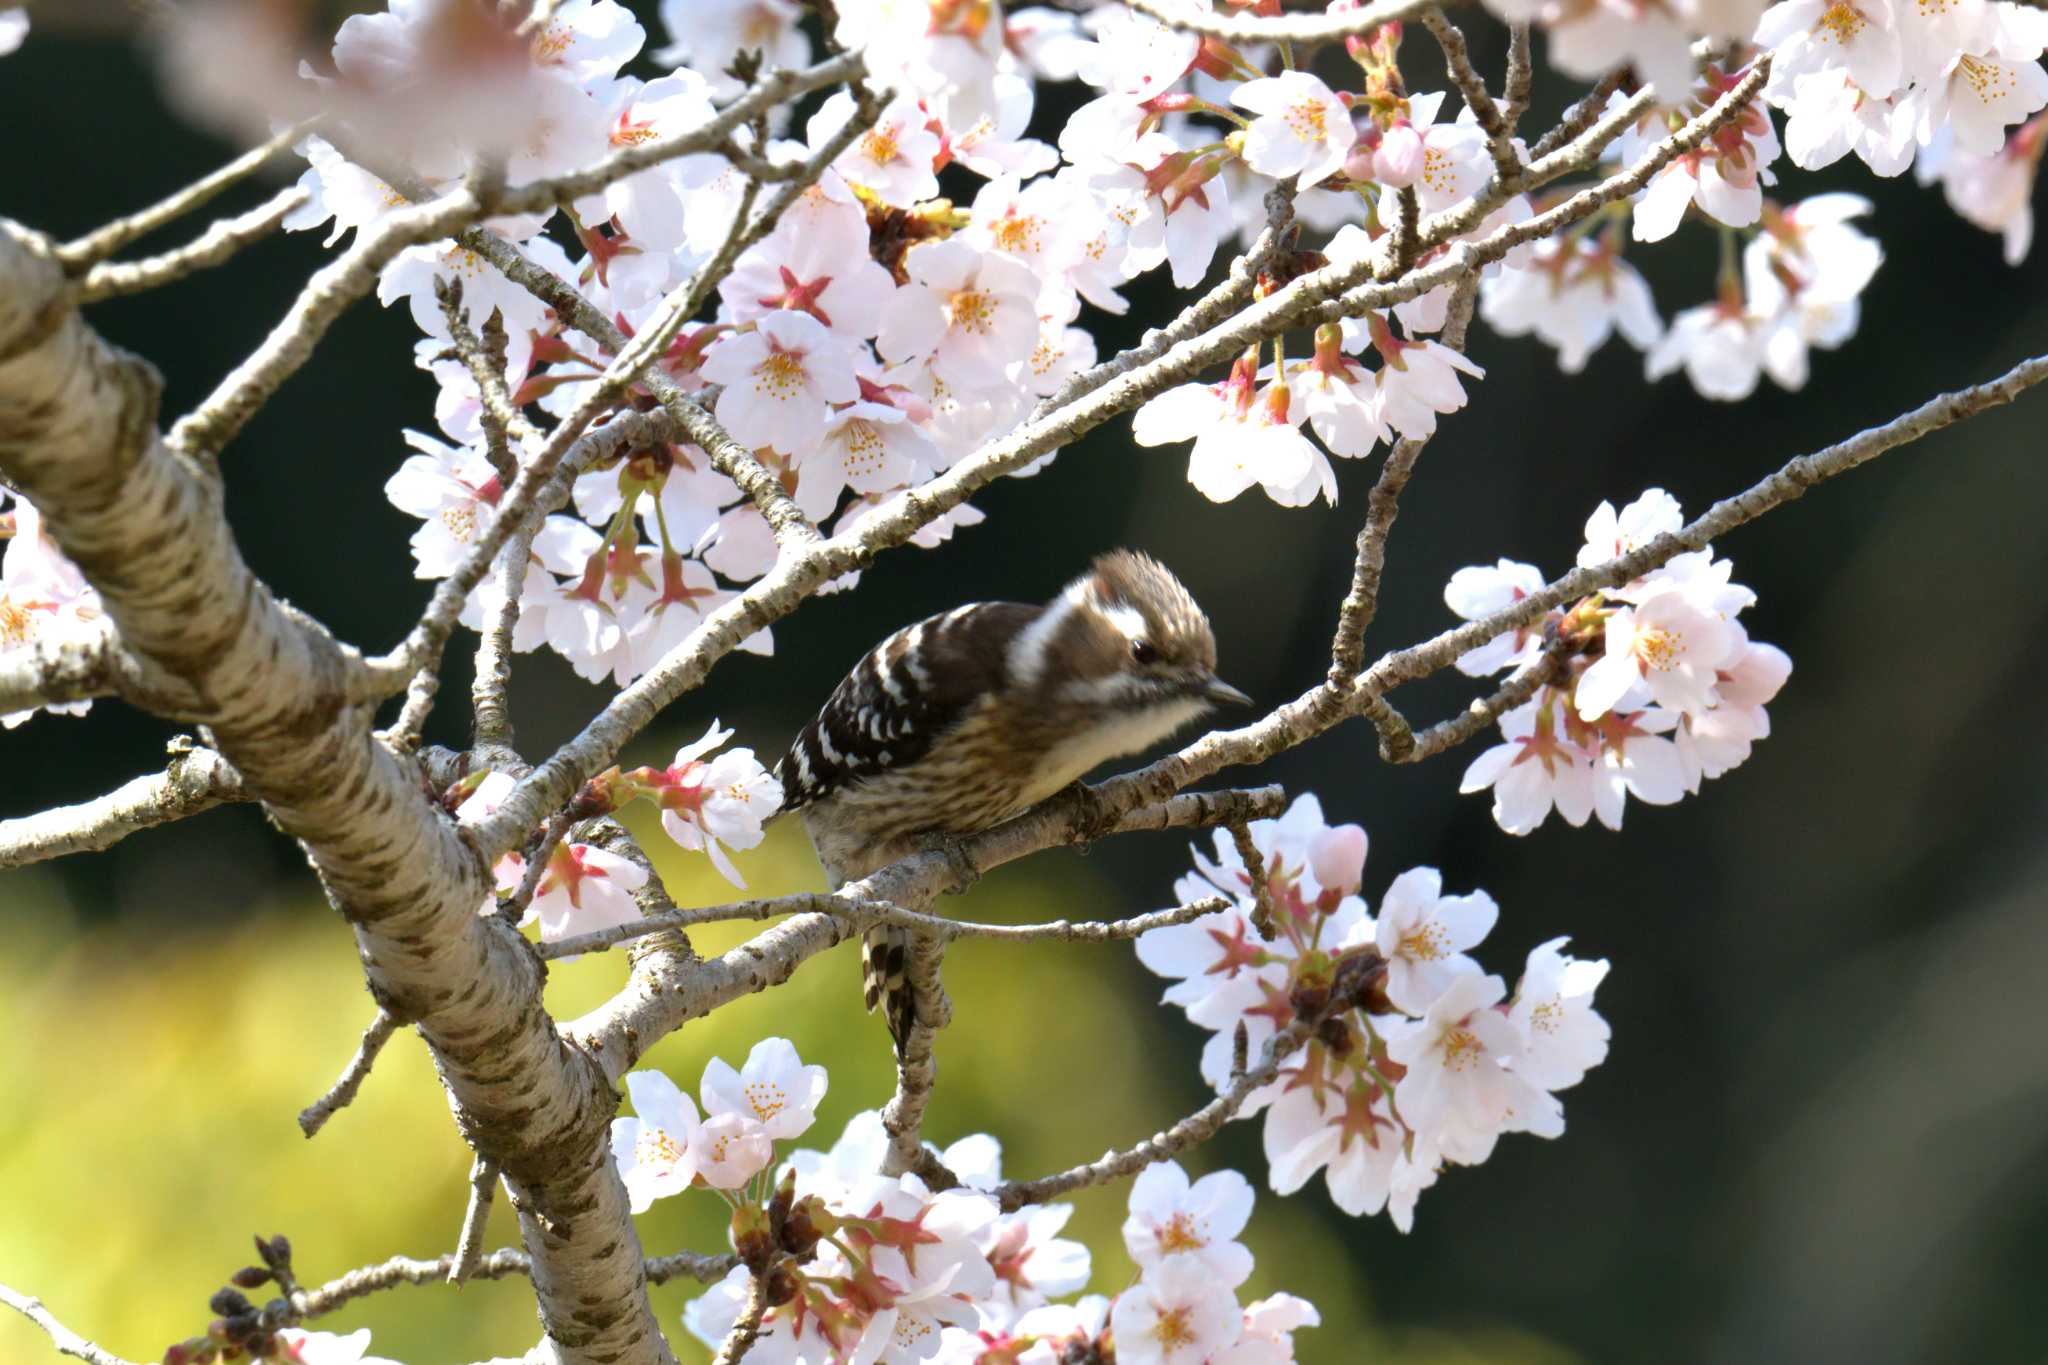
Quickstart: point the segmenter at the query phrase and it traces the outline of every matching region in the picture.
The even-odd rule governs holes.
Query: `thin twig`
[[[1525,22],[1509,24],[1510,37],[1503,91],[1502,121],[1511,137],[1528,108],[1533,86],[1533,69],[1530,25]]]
[[[1541,688],[1558,677],[1561,654],[1548,651],[1514,673],[1489,696],[1474,699],[1465,710],[1418,733],[1410,733],[1405,746],[1383,734],[1380,754],[1385,761],[1401,763],[1417,762],[1470,740],[1503,714],[1525,703]]]
[[[353,1101],[383,1048],[399,1027],[398,1017],[381,1007],[364,1031],[358,1048],[341,1075],[327,1093],[298,1115],[299,1126],[308,1138],[313,1137],[335,1113]]]
[[[1312,1022],[1299,1020],[1278,1031],[1264,1046],[1258,1066],[1235,1076],[1222,1095],[1172,1125],[1128,1149],[1110,1152],[1095,1161],[1032,1180],[1005,1182],[993,1191],[1000,1207],[1007,1213],[1082,1188],[1103,1184],[1137,1172],[1210,1140],[1239,1111],[1252,1092],[1274,1081],[1285,1060],[1308,1039],[1313,1030]]]
[[[239,774],[220,754],[185,741],[182,749],[176,747],[165,772],[134,779],[109,794],[78,805],[55,808],[24,817],[0,821],[0,870],[76,853],[102,851],[138,831],[194,815],[224,803],[248,799]]]
[[[354,1301],[399,1285],[447,1284],[459,1257],[452,1251],[433,1258],[397,1257],[355,1269],[314,1289],[292,1294],[287,1314],[272,1327],[292,1325],[328,1315]],[[709,1284],[723,1278],[737,1262],[735,1256],[682,1252],[645,1261],[648,1282],[658,1284],[686,1278]],[[466,1280],[495,1280],[531,1274],[530,1259],[523,1250],[507,1246],[478,1257]]]
[[[130,1365],[130,1363],[65,1327],[44,1306],[39,1298],[22,1294],[0,1283],[0,1302],[22,1314],[49,1336],[54,1347],[59,1353],[89,1362],[93,1365]]]
[[[1125,0],[1129,6],[1171,28],[1196,33],[1234,43],[1314,43],[1367,34],[1381,25],[1411,19],[1435,6],[1436,0],[1380,0],[1353,10],[1322,14],[1228,17],[1212,12],[1200,11],[1165,0]]]
[[[765,1283],[758,1275],[748,1281],[747,1295],[742,1311],[714,1358],[713,1365],[736,1365],[755,1344],[768,1306]]]
[[[115,220],[55,250],[56,260],[74,275],[108,260],[127,245],[203,205],[255,173],[274,156],[293,145],[313,127],[312,120],[283,131],[198,180],[138,212]]]
[[[1512,144],[1512,129],[1488,91],[1483,78],[1474,67],[1463,32],[1447,19],[1440,8],[1432,7],[1422,12],[1421,19],[1443,53],[1448,73],[1487,140],[1489,151],[1494,162],[1496,182],[1511,190],[1520,180],[1523,168]]]
[[[757,921],[797,914],[823,914],[846,920],[850,929],[892,924],[950,940],[972,938],[1012,942],[1056,942],[1096,943],[1128,941],[1156,929],[1178,925],[1227,907],[1227,902],[1214,898],[1121,919],[1076,922],[1064,920],[1014,925],[962,921],[881,902],[848,899],[838,894],[822,892],[672,911],[538,945],[539,956],[548,961],[602,950],[657,933],[721,922]]]
[[[1750,487],[1720,502],[1676,533],[1661,535],[1623,556],[1571,572],[1508,607],[1382,657],[1344,688],[1324,682],[1250,725],[1231,731],[1215,731],[1140,770],[1111,779],[1092,790],[1109,809],[1165,795],[1234,765],[1264,761],[1364,712],[1387,691],[1451,666],[1460,655],[1503,634],[1530,625],[1552,609],[1596,591],[1628,583],[1682,553],[1699,550],[1730,531],[1881,454],[2014,399],[2025,390],[2048,379],[2048,355],[2021,362],[1995,380],[1937,397],[1891,421],[1809,455],[1798,457]]]
[[[483,1254],[483,1239],[499,1175],[496,1165],[479,1156],[473,1160],[470,1176],[470,1191],[453,1263],[448,1272],[448,1282],[459,1285],[472,1277]]]
[[[935,1044],[937,1035],[951,1020],[951,1006],[939,978],[946,940],[936,933],[914,933],[905,957],[906,986],[915,1001],[907,1036],[897,1040],[896,1089],[882,1113],[882,1125],[890,1141],[883,1167],[884,1174],[898,1175],[917,1170],[925,1153],[920,1126],[936,1082]]]
[[[1621,89],[1628,76],[1628,68],[1622,67],[1608,74],[1585,95],[1568,108],[1557,123],[1543,134],[1529,150],[1530,161],[1534,162],[1548,156],[1577,139],[1598,120],[1607,107],[1612,95]]]
[[[566,811],[560,811],[551,817],[524,853],[525,865],[521,880],[510,899],[498,906],[498,914],[508,923],[516,925],[523,919],[548,869],[555,851],[576,820]]]
[[[215,221],[189,244],[133,262],[102,262],[91,266],[80,285],[79,301],[89,303],[157,288],[227,261],[246,247],[276,231],[286,217],[308,199],[307,191],[295,185],[280,190],[268,201],[234,217]]]
[[[1357,537],[1353,582],[1340,610],[1332,644],[1331,682],[1342,687],[1362,668],[1365,633],[1376,613],[1387,539],[1398,513],[1399,500],[1430,437],[1400,439],[1390,450],[1368,499],[1368,516]],[[1461,280],[1447,310],[1440,344],[1462,352],[1477,293],[1477,276],[1472,274]]]
[[[1254,903],[1250,921],[1262,939],[1271,942],[1279,936],[1268,871],[1262,854],[1252,837],[1247,822],[1235,822],[1228,827],[1245,872]]]

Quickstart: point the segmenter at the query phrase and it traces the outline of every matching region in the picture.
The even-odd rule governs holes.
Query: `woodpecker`
[[[1049,604],[986,602],[965,605],[898,630],[863,656],[793,743],[776,769],[786,791],[782,810],[797,810],[834,890],[925,847],[996,826],[1068,786],[1102,762],[1147,748],[1220,703],[1249,704],[1247,695],[1217,678],[1214,636],[1206,616],[1176,576],[1149,556],[1121,549],[1099,557]],[[909,933],[884,926],[865,935],[862,960],[866,1006],[881,1009],[900,1052],[915,1020],[915,996],[906,983]]]

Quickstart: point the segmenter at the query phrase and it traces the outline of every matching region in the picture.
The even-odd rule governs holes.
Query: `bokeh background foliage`
[[[1560,932],[1616,965],[1600,999],[1617,1032],[1611,1060],[1568,1096],[1563,1140],[1509,1139],[1483,1168],[1453,1171],[1423,1198],[1414,1234],[1342,1217],[1319,1193],[1261,1201],[1248,1237],[1260,1259],[1251,1290],[1297,1289],[1321,1305],[1327,1326],[1300,1339],[1305,1361],[2039,1361],[2048,1357],[2048,848],[2042,841],[2048,749],[2044,411],[2037,396],[1844,478],[1721,545],[1763,600],[1744,620],[1797,662],[1754,760],[1674,810],[1630,809],[1626,835],[1552,827],[1512,841],[1455,784],[1470,751],[1404,770],[1379,765],[1367,730],[1342,731],[1261,771],[1369,828],[1368,898],[1404,867],[1428,862],[1504,907],[1482,961],[1512,975],[1528,948]],[[0,876],[0,1279],[45,1296],[64,1320],[137,1360],[204,1324],[204,1300],[265,1232],[291,1234],[306,1278],[453,1244],[468,1165],[417,1039],[396,1039],[354,1106],[308,1143],[293,1117],[339,1070],[371,1010],[345,929],[317,899],[301,857],[248,810],[223,810],[82,860]],[[1593,504],[1661,483],[1695,510],[1801,453],[2048,348],[2044,252],[2015,271],[1932,194],[1852,169],[1791,179],[1787,198],[1839,187],[1870,194],[1887,255],[1852,343],[1817,357],[1809,390],[1722,407],[1641,379],[1640,358],[1612,343],[1574,380],[1541,347],[1474,332],[1486,379],[1428,452],[1404,501],[1373,645],[1390,648],[1443,628],[1442,584],[1453,568],[1504,554],[1562,570]],[[1035,479],[1006,481],[977,500],[992,519],[942,549],[887,556],[854,595],[813,603],[778,628],[775,661],[735,656],[626,755],[658,762],[716,717],[772,757],[864,647],[903,621],[976,597],[1044,598],[1099,549],[1137,544],[1173,564],[1215,617],[1226,677],[1272,705],[1319,677],[1373,466],[1342,463],[1337,509],[1207,504],[1184,485],[1184,451],[1136,449],[1112,422]],[[960,1022],[944,1036],[932,1135],[998,1132],[1015,1173],[1061,1166],[1147,1133],[1201,1101],[1194,1029],[1151,1003],[1159,988],[1119,946],[1021,949],[965,943],[948,962]],[[424,599],[403,546],[413,526],[381,499],[404,426],[431,427],[431,382],[410,367],[411,323],[372,305],[355,308],[224,459],[230,510],[247,556],[278,590],[352,640],[384,648]],[[216,166],[229,149],[166,109],[122,0],[51,0],[26,49],[0,67],[0,212],[61,234],[93,227]],[[164,370],[167,414],[189,409],[283,311],[320,249],[303,235],[264,243],[224,272],[96,310],[96,325]],[[693,1089],[704,1060],[778,1031],[833,1073],[817,1140],[887,1095],[886,1041],[859,1009],[851,948],[836,949],[794,980],[662,1043],[648,1058]],[[1188,840],[1144,835],[1001,870],[945,909],[1015,920],[1125,913],[1165,904]],[[166,727],[106,704],[84,722],[42,719],[0,738],[0,817],[94,795],[157,765]],[[534,1331],[530,1299],[517,1282],[395,1289],[321,1325],[374,1327],[379,1352],[421,1365],[522,1350]],[[530,754],[570,735],[599,697],[548,658],[523,658],[514,708]],[[1693,229],[1643,261],[1666,316],[1711,292],[1713,234]],[[669,1200],[641,1221],[651,1250],[719,1245],[717,1203]],[[756,893],[822,884],[795,829],[740,860]],[[1120,1191],[1081,1194],[1075,1222],[1111,1286],[1123,1272]],[[556,970],[550,1004],[570,1018],[619,980],[623,962],[602,956]],[[1172,303],[1150,282],[1097,335],[1125,345]],[[1255,1129],[1240,1124],[1197,1159],[1265,1174]],[[1470,693],[1443,677],[1400,694],[1412,718],[1435,719]],[[0,1316],[0,1363],[54,1359],[39,1333]],[[669,866],[679,901],[707,903],[730,894],[699,863]],[[1469,26],[1483,69],[1499,69],[1499,29],[1476,15]],[[1570,93],[1541,85],[1532,129]],[[428,737],[462,742],[456,703]],[[667,1324],[693,1291],[655,1291]],[[1414,85],[1435,86],[1419,41]]]

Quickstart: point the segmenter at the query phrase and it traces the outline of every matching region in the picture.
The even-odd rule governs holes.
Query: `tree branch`
[[[473,1161],[470,1176],[470,1191],[455,1253],[455,1261],[448,1273],[448,1282],[458,1285],[472,1277],[483,1254],[483,1238],[499,1176],[496,1166],[478,1156]]]
[[[938,1033],[951,1021],[951,1006],[939,979],[946,939],[938,934],[919,932],[913,934],[906,958],[906,984],[916,1001],[911,1026],[898,1046],[895,1091],[882,1112],[882,1125],[890,1141],[883,1174],[898,1175],[918,1170],[925,1154],[921,1132],[922,1120],[936,1082],[935,1044]]]
[[[1773,474],[1715,506],[1676,533],[1660,536],[1617,559],[1575,570],[1507,608],[1386,655],[1343,688],[1326,681],[1245,728],[1210,733],[1141,770],[1109,780],[1093,790],[1107,810],[1161,798],[1227,767],[1261,762],[1366,711],[1388,691],[1452,665],[1460,654],[1504,633],[1532,623],[1553,608],[1593,592],[1627,583],[1684,552],[1700,549],[1727,532],[1882,453],[2007,402],[2048,377],[2048,355],[2024,361],[1993,381],[1932,399],[1900,417],[1810,455],[1795,458]]]
[[[1333,640],[1331,682],[1344,686],[1362,665],[1365,633],[1376,613],[1387,539],[1398,513],[1399,499],[1413,473],[1413,469],[1430,437],[1400,439],[1390,450],[1368,499],[1368,516],[1357,537],[1353,584],[1341,607]],[[1472,273],[1461,279],[1449,304],[1440,343],[1462,353],[1478,289],[1478,276]]]
[[[646,1299],[638,1242],[616,1170],[602,1155],[617,1097],[587,1059],[565,1046],[540,1001],[543,966],[515,931],[476,912],[491,891],[487,862],[423,790],[418,766],[376,742],[358,697],[363,663],[311,620],[279,604],[243,561],[224,519],[218,482],[198,461],[170,449],[155,431],[158,379],[144,362],[108,347],[79,320],[62,268],[19,233],[0,234],[0,471],[38,505],[57,544],[96,589],[128,652],[183,684],[197,700],[186,718],[209,725],[212,742],[281,829],[298,840],[354,935],[373,999],[416,1025],[430,1048],[465,1139],[504,1170],[533,1260],[536,1296],[549,1340],[566,1365],[666,1365],[671,1360]],[[345,289],[331,266],[300,303],[306,314],[324,316]],[[290,369],[276,332],[251,361],[261,388]],[[454,210],[446,201],[388,218],[401,236]],[[369,252],[346,253],[341,274],[369,269]]]
[[[808,959],[858,933],[838,914],[805,913],[796,915],[717,958],[688,964],[639,962],[626,990],[592,1012],[563,1026],[564,1033],[600,1061],[608,1078],[615,1082],[645,1050],[680,1026],[744,995],[783,983]],[[1185,794],[1118,816],[1097,798],[1098,787],[1059,795],[1002,825],[962,841],[957,850],[920,852],[840,889],[839,899],[904,907],[925,906],[970,872],[978,874],[1045,848],[1132,830],[1203,827],[1278,816],[1287,805],[1284,790],[1276,786],[1245,791]]]
[[[1005,1213],[1073,1191],[1119,1179],[1206,1142],[1237,1114],[1252,1092],[1274,1081],[1284,1060],[1306,1042],[1315,1025],[1309,1021],[1299,1020],[1278,1031],[1264,1046],[1258,1066],[1235,1076],[1222,1095],[1172,1125],[1128,1149],[1110,1152],[1095,1161],[1033,1180],[1005,1182],[992,1192]]]
[[[364,1031],[356,1052],[332,1087],[298,1116],[298,1123],[307,1139],[313,1137],[336,1112],[352,1103],[382,1050],[394,1035],[401,1023],[390,1010],[380,1008]]]
[[[0,1303],[19,1312],[47,1334],[56,1350],[62,1354],[86,1361],[93,1365],[130,1365],[126,1361],[65,1327],[44,1306],[38,1298],[20,1293],[0,1283]]]
[[[1119,919],[1075,922],[1066,920],[1011,925],[958,920],[877,902],[847,900],[842,893],[818,892],[698,908],[661,910],[638,921],[536,945],[543,960],[555,960],[600,951],[649,935],[710,923],[761,920],[799,914],[829,915],[845,921],[848,930],[890,924],[932,934],[948,940],[970,938],[1015,942],[1053,941],[1083,943],[1126,941],[1158,928],[1184,923],[1226,907],[1218,898]]]
[[[115,220],[82,237],[58,247],[54,254],[58,263],[74,276],[107,261],[127,245],[208,203],[223,192],[244,181],[311,130],[310,121],[289,128],[196,181],[137,213]]]
[[[138,777],[105,796],[73,806],[55,808],[24,817],[0,821],[0,870],[76,853],[102,851],[139,830],[185,818],[224,803],[247,799],[240,776],[220,754],[185,741],[182,748],[174,743],[171,761],[163,773]]]
[[[1350,11],[1321,14],[1227,17],[1166,0],[1124,0],[1130,7],[1169,27],[1235,43],[1314,43],[1367,34],[1383,24],[1411,19],[1434,7],[1436,0],[1381,0]]]
[[[244,248],[277,230],[285,218],[307,200],[307,191],[295,185],[278,191],[271,199],[239,215],[214,222],[202,234],[184,246],[134,262],[103,262],[92,266],[80,284],[80,300],[89,303],[157,288],[225,262]]]

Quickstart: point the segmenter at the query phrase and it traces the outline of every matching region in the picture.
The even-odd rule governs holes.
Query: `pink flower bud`
[[[1348,824],[1330,828],[1315,837],[1309,848],[1309,866],[1322,890],[1348,895],[1357,891],[1362,879],[1362,871],[1367,849],[1367,834],[1360,825]]]
[[[1425,148],[1421,134],[1410,124],[1404,122],[1387,131],[1374,155],[1374,178],[1393,188],[1409,187],[1420,177],[1425,161]]]

